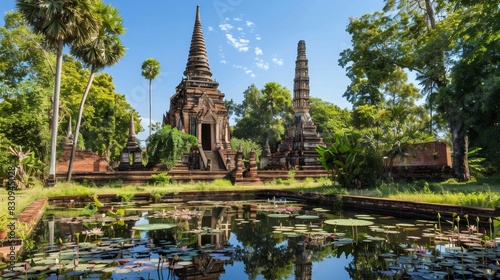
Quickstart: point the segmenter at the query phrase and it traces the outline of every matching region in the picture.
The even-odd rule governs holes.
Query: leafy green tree
[[[101,70],[118,62],[125,55],[125,49],[120,40],[119,36],[124,34],[125,30],[123,26],[123,21],[117,9],[110,5],[100,3],[96,8],[96,12],[100,15],[102,22],[102,27],[93,39],[83,44],[73,46],[71,50],[72,54],[81,59],[90,69],[90,75],[81,100],[79,108],[75,131],[75,137],[71,152],[67,175],[67,181],[71,181],[72,170],[74,159],[76,152],[78,139],[84,106],[96,73]]]
[[[49,181],[55,182],[56,162],[56,153],[59,117],[59,109],[60,87],[63,52],[64,44],[83,44],[92,37],[96,33],[100,26],[99,18],[96,17],[93,8],[99,0],[71,0],[67,1],[51,0],[17,0],[16,5],[19,10],[27,21],[33,28],[35,32],[43,35],[47,41],[57,47],[57,54],[52,113],[52,126],[50,154]]]
[[[78,148],[90,150],[106,156],[110,162],[119,159],[120,154],[127,141],[130,124],[130,117],[133,113],[136,132],[143,131],[138,113],[136,113],[123,95],[115,92],[115,88],[112,81],[112,77],[106,73],[96,73],[86,101],[87,106],[83,108],[82,122],[78,139]],[[76,60],[72,57],[66,55],[64,59],[61,93],[62,100],[61,105],[61,110],[64,117],[61,121],[61,127],[67,127],[70,120],[70,115],[73,120],[77,119],[82,96],[82,91],[86,86],[86,82],[90,75],[90,71],[83,67],[82,63]]]
[[[444,99],[436,100],[437,94],[442,92],[448,84],[448,71],[450,60],[454,55],[449,52],[456,42],[451,35],[457,33],[453,18],[461,13],[460,6],[469,5],[469,1],[387,0],[383,11],[365,15],[358,19],[352,18],[347,29],[352,36],[353,47],[342,52],[339,64],[347,69],[347,74],[351,80],[351,84],[344,95],[356,106],[366,104],[377,105],[383,101],[382,88],[396,78],[401,80],[401,75],[395,75],[399,69],[407,71],[414,71],[428,97],[429,103],[428,107],[431,111],[436,105],[447,121],[453,137],[453,146],[454,152],[453,163],[457,176],[465,180],[469,179],[466,156],[467,152],[467,129],[461,118],[457,118],[460,106],[456,106],[454,98]]]
[[[43,162],[47,159],[50,141],[48,137],[50,134],[48,124],[48,113],[50,109],[50,82],[53,78],[51,64],[55,61],[55,57],[43,42],[43,36],[35,34],[25,22],[20,12],[7,12],[4,18],[5,24],[0,29],[0,164],[0,177],[4,176],[8,166],[15,164],[15,160],[9,151],[10,146],[18,150],[21,146],[24,150],[31,149],[35,157]],[[43,167],[38,171],[43,171]]]
[[[148,155],[150,159],[161,161],[168,169],[171,169],[181,157],[184,154],[188,152],[191,147],[197,147],[198,143],[195,136],[177,130],[177,128],[171,128],[168,124],[161,129],[152,134],[150,140],[148,152]]]
[[[236,124],[233,131],[233,136],[237,138],[248,139],[258,142],[262,147],[268,139],[271,146],[275,146],[280,140],[285,132],[286,126],[290,123],[293,116],[292,104],[292,100],[290,92],[287,88],[273,82],[267,82],[262,90],[258,90],[256,86],[252,84],[244,93],[244,101],[235,109],[236,119]]]
[[[352,118],[350,110],[340,108],[336,105],[330,102],[324,101],[319,98],[312,97],[309,101],[310,105],[310,114],[313,121],[317,125],[317,130],[323,139],[326,146],[328,146],[335,141],[336,135],[342,135],[352,129]]]
[[[152,107],[152,80],[154,80],[160,73],[160,64],[156,59],[152,58],[147,58],[143,63],[141,67],[142,71],[141,73],[143,77],[144,77],[149,80],[149,137],[151,137],[152,125],[152,111],[151,113]]]
[[[31,31],[30,27],[26,25],[21,13],[12,11],[6,13],[4,18],[5,24],[0,30],[0,84],[5,84],[14,87],[19,83],[27,79],[38,79],[39,82],[45,84],[47,79],[52,78],[52,65],[55,61],[55,57],[48,48],[44,42],[42,36]]]
[[[17,149],[31,150],[36,159],[44,159],[48,156],[49,138],[49,129],[47,125],[48,119],[47,113],[50,109],[50,101],[49,103],[50,90],[39,86],[35,81],[27,80],[20,83],[14,88],[11,86],[5,85],[0,88],[4,94],[0,106],[0,135],[2,135],[1,145],[2,163],[2,169],[7,168],[9,164],[14,164],[14,157],[8,156],[10,147]],[[40,166],[40,171],[42,171],[43,166]]]
[[[450,1],[456,6],[456,11],[446,20],[446,24],[439,28],[440,32],[447,34],[451,41],[450,60],[451,68],[450,83],[438,93],[436,99],[447,120],[454,126],[462,125],[460,130],[454,130],[454,134],[460,135],[467,134],[463,145],[469,144],[472,149],[482,148],[480,154],[494,165],[493,170],[498,169],[500,165],[498,145],[491,139],[497,139],[500,135],[500,129],[498,125],[500,118],[498,113],[500,101],[500,71],[498,67],[499,59],[500,43],[497,35],[500,31],[500,26],[498,19],[500,1],[481,1]],[[471,167],[457,163],[453,166],[458,169],[458,173],[464,173]],[[467,160],[468,150],[454,148],[454,153],[462,154]]]

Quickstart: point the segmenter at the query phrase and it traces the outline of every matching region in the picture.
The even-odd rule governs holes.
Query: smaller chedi
[[[312,120],[308,110],[310,109],[309,98],[310,90],[309,85],[308,62],[306,55],[306,46],[304,40],[300,40],[298,44],[293,93],[293,103],[294,117],[292,125],[288,127],[287,132],[284,138],[280,143],[277,152],[268,158],[264,158],[264,162],[267,162],[267,166],[263,166],[263,168],[272,169],[294,168],[303,169],[323,169],[322,164],[318,161],[319,155],[316,151],[316,146],[319,145],[325,146],[323,140],[317,132],[316,126]],[[266,155],[270,152],[265,152],[262,154]]]
[[[131,116],[129,132],[128,140],[126,146],[122,149],[120,161],[118,168],[119,171],[143,170],[147,169],[143,166],[142,159],[142,150],[139,145],[136,138],[133,114]]]

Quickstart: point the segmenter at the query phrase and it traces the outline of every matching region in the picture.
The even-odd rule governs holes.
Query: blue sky
[[[343,108],[352,107],[342,96],[350,82],[345,74],[345,70],[338,65],[338,59],[341,51],[351,46],[349,34],[345,30],[351,17],[356,17],[382,9],[384,4],[383,0],[352,0],[348,1],[326,0],[182,0],[175,1],[155,0],[140,1],[133,0],[103,0],[119,8],[127,31],[122,40],[127,49],[125,57],[117,64],[104,70],[113,76],[116,92],[126,95],[128,102],[140,113],[145,128],[149,122],[149,106],[148,83],[141,75],[141,64],[146,58],[153,57],[161,63],[161,73],[153,82],[152,115],[153,122],[162,120],[162,116],[169,108],[169,101],[181,79],[186,65],[195,18],[196,6],[200,6],[201,19],[210,67],[214,78],[219,82],[219,88],[225,95],[226,99],[232,99],[239,104],[242,100],[243,93],[252,83],[261,89],[266,82],[276,82],[286,87],[292,92],[297,45],[299,40],[305,40],[309,62],[310,88],[310,95],[335,104]],[[2,0],[1,13],[14,9],[15,0]],[[138,135],[138,139],[144,139],[146,132]]]

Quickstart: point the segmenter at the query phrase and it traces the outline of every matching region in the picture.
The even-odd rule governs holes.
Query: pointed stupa
[[[66,135],[66,139],[65,148],[68,147],[66,148],[72,149],[73,147],[73,140],[74,140],[73,136],[73,132],[71,126],[71,116],[69,116],[68,129],[68,134]]]
[[[72,132],[72,119],[70,115],[69,117],[68,128],[66,140],[66,145],[73,145],[74,141],[73,143],[74,140]]]
[[[136,138],[134,120],[133,113],[131,113],[130,123],[128,141],[126,145],[128,148],[138,147],[138,144]]]
[[[199,144],[204,150],[216,151],[220,148],[230,150],[230,129],[227,110],[224,103],[224,94],[218,89],[219,83],[212,79],[212,73],[209,66],[207,52],[203,34],[200,16],[200,7],[197,5],[195,20],[187,62],[183,78],[176,88],[175,93],[170,99],[170,108],[163,117],[163,125],[169,125],[176,128],[180,131],[196,136]]]
[[[212,78],[212,74],[210,70],[204,38],[200,17],[200,8],[201,7],[197,6],[196,11],[196,16],[195,21],[187,63],[186,68],[183,74],[189,80],[199,81],[206,82],[213,82]]]

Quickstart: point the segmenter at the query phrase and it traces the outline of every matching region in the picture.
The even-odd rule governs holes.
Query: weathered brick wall
[[[403,166],[452,166],[451,158],[450,149],[447,144],[443,142],[436,141],[434,142],[430,142],[411,145],[408,149],[406,153],[405,157],[396,156],[394,159],[393,164],[394,167]]]
[[[108,164],[104,157],[90,151],[78,150],[76,152],[75,159],[73,165],[73,172],[106,172],[108,169]],[[69,162],[71,150],[69,149],[64,149],[64,153],[59,159],[56,171],[58,173],[66,173],[68,169]]]

